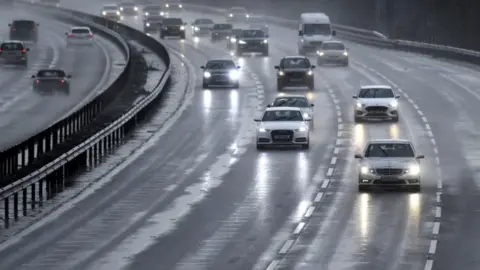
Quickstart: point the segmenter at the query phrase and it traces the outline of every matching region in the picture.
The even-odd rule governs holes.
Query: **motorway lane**
[[[12,18],[32,18],[40,24],[40,36],[38,44],[29,45],[31,49],[28,69],[24,70],[16,68],[2,67],[2,78],[6,79],[0,87],[0,127],[2,131],[0,143],[1,150],[21,141],[58,120],[75,107],[97,95],[107,84],[121,72],[122,67],[113,65],[112,58],[120,62],[124,57],[116,46],[98,36],[97,45],[91,48],[66,48],[64,33],[71,27],[61,22],[53,22],[43,17],[19,9],[13,17],[6,16],[7,20],[5,24],[10,23]],[[32,91],[32,79],[29,77],[39,69],[57,67],[65,70],[73,75],[70,95],[58,93],[53,95],[36,93]]]

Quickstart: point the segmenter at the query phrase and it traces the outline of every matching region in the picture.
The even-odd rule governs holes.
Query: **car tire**
[[[264,149],[264,145],[258,144],[256,144],[256,149],[259,150],[263,150]]]
[[[186,34],[185,33],[181,35],[180,38],[181,39],[185,40],[184,39],[186,38]]]
[[[346,67],[350,66],[349,65],[349,61],[346,61],[346,63],[345,61],[343,65]]]
[[[309,90],[314,90],[315,89],[315,85],[313,81],[308,83],[307,82],[307,86]]]
[[[399,116],[394,117],[392,118],[392,122],[397,123],[399,120]]]
[[[239,89],[240,87],[239,83],[237,82],[238,83],[234,84],[232,88],[235,89]]]
[[[160,39],[165,39],[165,36],[163,32],[161,32],[160,35]]]
[[[361,192],[368,192],[370,189],[370,187],[363,185],[358,185],[358,191]]]
[[[309,149],[309,142],[306,144],[302,144],[302,149],[306,149],[305,150]]]
[[[282,82],[277,80],[277,91],[282,91],[284,87]]]
[[[355,116],[354,117],[354,122],[357,123],[362,123],[363,121],[363,119],[359,117]]]
[[[202,88],[205,89],[207,89],[209,86],[209,84],[205,82],[202,83]]]

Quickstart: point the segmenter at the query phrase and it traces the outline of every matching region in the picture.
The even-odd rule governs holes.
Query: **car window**
[[[304,108],[305,107],[309,107],[310,105],[307,99],[302,97],[280,97],[282,98],[276,98],[273,104],[274,107],[300,107]]]
[[[279,110],[275,111],[266,111],[263,116],[262,121],[304,121],[302,114],[300,111],[292,110]]]
[[[330,24],[304,24],[304,34],[308,36],[309,35],[330,35],[331,33],[331,29]]]
[[[244,13],[245,13],[248,11],[244,8],[236,7],[237,8],[232,8],[230,9],[230,13],[238,13],[236,14],[241,13],[239,14]]]
[[[51,77],[56,78],[61,77],[65,77],[66,75],[64,71],[56,70],[44,70],[42,71],[38,71],[37,76],[38,77]]]
[[[198,19],[194,21],[194,24],[214,24],[213,20],[209,19]]]
[[[1,45],[1,49],[4,51],[10,51],[23,50],[24,48],[23,44],[19,43],[4,43]]]
[[[14,21],[12,25],[13,27],[17,28],[30,29],[35,28],[35,22],[31,21]]]
[[[161,16],[151,16],[147,18],[147,21],[152,22],[159,22],[163,21],[164,18]]]
[[[286,58],[282,59],[280,64],[281,68],[287,69],[290,68],[310,68],[310,63],[308,59],[304,58]]]
[[[323,43],[321,47],[322,50],[345,50],[345,47],[343,43]]]
[[[371,143],[367,148],[365,155],[365,157],[390,157],[407,158],[411,158],[415,157],[414,151],[411,145],[407,143]]]
[[[117,11],[118,9],[118,7],[114,6],[105,6],[104,5],[103,10],[108,11]]]
[[[259,38],[264,37],[266,36],[264,32],[265,31],[259,30],[242,30],[241,36],[245,38]]]
[[[360,98],[393,98],[395,97],[392,90],[391,89],[379,88],[368,88],[364,89],[361,89],[361,90],[358,96]]]
[[[161,7],[159,6],[148,6],[143,9],[145,11],[161,11]]]
[[[136,5],[133,3],[121,3],[121,6],[126,7],[133,7]]]
[[[174,26],[183,25],[183,20],[179,18],[170,18],[168,19],[164,19],[163,22],[164,25],[170,25]]]
[[[208,69],[231,69],[236,68],[236,67],[233,61],[229,61],[225,60],[226,61],[214,60],[216,61],[211,61],[207,62],[206,67]]]
[[[213,29],[226,30],[232,29],[234,27],[230,24],[215,24],[213,27]]]
[[[88,29],[79,28],[77,29],[73,29],[72,28],[71,33],[76,34],[89,34],[90,32],[90,30]]]

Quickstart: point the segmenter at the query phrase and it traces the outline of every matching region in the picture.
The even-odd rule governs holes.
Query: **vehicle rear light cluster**
[[[61,83],[63,83],[61,84],[65,83],[65,80],[61,79],[60,82]]]
[[[21,53],[22,52],[24,54],[28,51],[26,49],[22,49]]]
[[[12,28],[11,31],[14,32],[16,31],[16,28]]]
[[[39,84],[41,82],[38,80],[36,80],[36,83]]]
[[[93,38],[93,34],[88,34],[89,39],[90,38]]]
[[[70,38],[75,37],[75,35],[73,34],[68,34],[69,39]]]

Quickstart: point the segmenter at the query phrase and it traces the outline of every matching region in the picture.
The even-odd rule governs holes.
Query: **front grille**
[[[293,138],[293,131],[291,130],[273,130],[271,133],[272,138],[273,142],[279,142],[277,143],[286,142],[291,142]]]
[[[382,106],[370,106],[365,108],[368,113],[386,113],[388,109],[388,107]]]
[[[402,175],[404,173],[404,169],[394,168],[378,168],[377,170],[376,168],[376,173],[379,175],[393,176]]]
[[[286,75],[292,78],[303,78],[305,76],[305,72],[287,72]]]
[[[374,184],[383,185],[401,185],[405,184],[405,181],[401,180],[385,181],[387,180],[376,180],[375,179]]]

